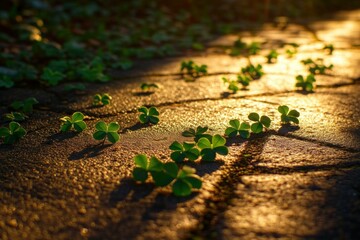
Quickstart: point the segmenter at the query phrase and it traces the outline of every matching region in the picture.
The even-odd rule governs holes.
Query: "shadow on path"
[[[71,153],[68,159],[69,160],[77,160],[95,157],[101,154],[103,150],[113,145],[111,144],[105,144],[101,143],[96,145],[91,145],[80,151],[75,152]]]

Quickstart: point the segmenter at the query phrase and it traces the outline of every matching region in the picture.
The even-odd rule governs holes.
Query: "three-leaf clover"
[[[191,161],[197,160],[200,154],[199,150],[196,148],[196,144],[195,143],[191,143],[185,142],[182,144],[176,141],[174,141],[170,146],[169,148],[173,151],[170,156],[172,160],[173,160],[176,162],[182,162],[186,158]]]
[[[33,105],[37,104],[39,103],[37,99],[33,97],[31,97],[21,101],[15,101],[11,104],[11,108],[14,108],[12,109],[17,110],[26,114],[31,113],[32,113],[33,109]]]
[[[49,68],[45,68],[42,75],[41,74],[41,79],[42,79],[47,82],[50,86],[54,86],[58,85],[60,81],[62,81],[65,77],[66,76],[62,73],[55,70],[53,70]]]
[[[264,72],[262,70],[262,66],[263,65],[259,64],[256,66],[252,65],[254,64],[250,64],[244,68],[241,69],[241,71],[243,74],[247,74],[253,79],[260,79],[264,74]]]
[[[253,112],[248,115],[249,120],[256,122],[252,124],[251,125],[251,131],[255,133],[260,133],[262,132],[264,127],[269,128],[271,123],[271,119],[268,117],[264,115],[260,117],[258,113]]]
[[[228,153],[228,149],[225,145],[226,143],[226,139],[221,136],[217,134],[213,136],[212,137],[210,141],[209,139],[204,137],[199,139],[197,143],[198,146],[201,150],[200,155],[202,156],[202,160],[205,161],[214,161],[216,157],[216,154],[225,155],[229,154]]]
[[[140,154],[136,156],[135,155],[134,159],[136,167],[133,170],[133,177],[136,181],[145,182],[148,178],[148,173],[155,172],[159,172],[163,170],[163,163],[155,157],[151,157],[149,160],[145,155]]]
[[[237,75],[237,82],[240,83],[243,87],[244,90],[247,86],[249,86],[251,80],[248,76],[244,75],[239,75],[241,74]]]
[[[316,82],[316,80],[313,74],[309,74],[306,78],[306,79],[301,75],[296,76],[296,82],[295,87],[299,87],[300,88],[304,91],[312,92],[311,91],[313,90],[314,86],[314,84],[312,83]]]
[[[206,131],[207,133],[208,127],[205,126],[205,127],[198,126],[196,129],[190,128],[189,129],[182,132],[182,136],[187,137],[193,137],[195,142],[197,142],[200,138],[205,137],[209,139],[210,139],[213,137],[209,134],[205,134]]]
[[[73,128],[78,132],[82,132],[87,126],[85,122],[83,121],[84,119],[84,115],[80,112],[74,112],[71,117],[67,116],[61,118],[60,121],[62,121],[60,129],[63,133],[64,132],[71,130]]]
[[[271,63],[276,62],[279,54],[278,53],[276,50],[271,50],[269,54],[267,56],[266,54],[267,62],[267,63]]]
[[[260,43],[256,42],[253,42],[247,47],[250,55],[255,55],[260,51],[261,47],[260,48]]]
[[[142,89],[140,90],[147,91],[148,91],[152,89],[156,89],[159,88],[157,84],[151,83],[142,83],[140,87]]]
[[[285,124],[292,122],[296,124],[300,124],[299,123],[298,117],[300,116],[300,113],[296,110],[290,110],[289,112],[289,107],[285,105],[283,105],[278,107],[278,110],[281,114],[281,122]]]
[[[110,104],[112,98],[108,93],[105,93],[101,94],[96,94],[93,98],[93,105],[96,106],[102,105],[103,106]]]
[[[148,123],[157,124],[159,121],[159,113],[157,109],[158,108],[152,107],[148,108],[144,106],[138,109],[138,113],[139,111],[141,113],[138,118],[139,118],[139,121],[144,124]]]
[[[20,139],[26,135],[26,130],[18,123],[13,121],[9,123],[9,127],[8,128],[4,127],[1,127],[0,130],[0,138],[4,138],[4,143],[7,144],[12,144],[16,141]]]
[[[225,136],[226,135],[230,137],[234,137],[238,134],[243,138],[249,138],[250,136],[250,124],[246,122],[244,122],[240,123],[240,121],[236,119],[234,119],[229,121],[230,127],[226,128],[225,132]]]
[[[228,84],[228,90],[231,90],[234,94],[239,90],[238,81],[235,80],[231,80],[227,78],[223,77],[222,79],[225,84]]]
[[[333,55],[332,54],[334,50],[334,45],[332,44],[326,44],[323,49],[328,51],[329,55]]]
[[[96,131],[94,132],[93,137],[96,140],[101,140],[105,141],[107,139],[113,144],[119,141],[120,137],[118,131],[120,128],[119,124],[116,122],[112,122],[108,124],[107,125],[104,121],[100,121],[96,123],[95,127]]]
[[[202,187],[202,183],[201,178],[197,175],[195,174],[196,170],[193,168],[186,166],[182,166],[184,167],[180,170],[176,164],[176,163],[169,162],[169,163],[164,164],[164,169],[165,173],[169,175],[170,177],[174,179],[172,182],[172,190],[174,195],[183,197],[191,194],[193,188],[199,189]]]
[[[191,60],[187,61],[182,61],[181,64],[180,70],[183,74],[184,70],[187,72],[185,73],[189,75],[193,78],[196,78],[200,76],[200,75],[204,75],[207,74],[207,65],[198,65],[196,64]]]

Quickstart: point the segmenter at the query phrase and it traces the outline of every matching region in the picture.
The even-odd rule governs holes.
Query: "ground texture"
[[[16,100],[32,96],[41,102],[24,126],[28,131],[27,136],[12,147],[0,145],[0,240],[25,239],[274,239],[360,239],[360,80],[360,11],[350,11],[339,14],[333,18],[289,25],[281,29],[267,23],[257,33],[246,32],[221,37],[209,43],[204,53],[184,57],[138,62],[133,70],[112,73],[115,80],[107,84],[87,84],[87,92],[64,93],[59,86],[48,90],[20,88],[0,91],[0,101],[7,105]],[[174,141],[188,140],[180,133],[190,127],[209,126],[211,133],[223,134],[230,118],[245,119],[250,112],[265,114],[274,119],[270,130],[249,140],[228,139],[229,155],[207,164],[196,163],[192,164],[203,179],[203,188],[189,197],[179,198],[172,196],[170,188],[156,188],[150,183],[139,185],[132,180],[133,157],[140,153],[156,156],[165,161],[169,159],[169,145]],[[258,55],[249,57],[251,62],[264,64],[265,77],[251,83],[249,90],[230,94],[221,80],[222,76],[235,77],[241,67],[246,66],[249,59],[245,57],[231,57],[223,51],[223,46],[231,46],[240,35],[244,41],[264,41],[266,48]],[[294,89],[295,75],[308,73],[300,61],[305,58],[323,58],[325,64],[334,64],[334,69],[327,74],[317,76],[317,87],[314,93],[305,94]],[[122,128],[120,143],[100,145],[92,137],[92,129],[99,119],[119,122]],[[80,110],[88,116],[88,128],[81,134],[59,133],[59,118],[73,113]],[[192,82],[182,81],[179,71],[180,61],[189,59],[208,66],[209,74]],[[283,47],[277,63],[268,65],[264,56],[272,48],[282,45],[285,41],[300,43],[299,53],[292,58],[286,58]],[[137,108],[142,105],[158,107],[161,119],[158,125],[147,127],[138,127]],[[281,127],[277,107],[284,104],[301,112],[299,127]],[[113,97],[112,105],[101,108],[91,108],[92,95],[99,92],[109,92]],[[141,82],[155,82],[161,87],[152,94],[142,94],[138,88]],[[334,43],[335,51],[329,56],[322,48],[325,43]]]

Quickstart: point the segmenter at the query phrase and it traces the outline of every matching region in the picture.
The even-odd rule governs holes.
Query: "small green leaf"
[[[107,134],[105,134],[107,133],[102,131],[98,131],[93,134],[93,138],[96,140],[101,140],[105,138]]]
[[[162,172],[157,172],[155,171],[150,173],[153,179],[156,186],[160,186],[161,187],[169,185],[175,178],[171,176],[165,172],[161,171]]]
[[[175,141],[170,145],[169,149],[170,148],[171,150],[178,151],[183,151],[183,147],[179,142]]]
[[[202,186],[202,181],[200,177],[196,175],[192,175],[194,174],[191,175],[186,177],[182,180],[186,180],[185,181],[190,183],[193,188],[200,189]]]
[[[148,160],[146,156],[142,154],[139,154],[135,156],[134,159],[136,166],[141,167],[139,168],[147,169],[148,164]]]
[[[259,114],[252,112],[254,113],[250,113],[248,116],[249,119],[253,121],[259,121],[260,119],[260,118]]]
[[[155,157],[151,157],[150,160],[148,170],[151,171],[158,171],[156,172],[162,171],[163,167],[163,163],[158,159]]]
[[[147,180],[148,176],[148,172],[142,168],[137,167],[133,169],[133,177],[136,181],[145,182]]]
[[[283,114],[287,115],[289,111],[289,107],[285,105],[281,106],[280,107],[279,105],[278,110],[281,114]]]
[[[266,128],[269,128],[271,123],[271,119],[269,117],[265,116],[261,116],[260,121]]]
[[[204,148],[203,150],[202,148],[200,155],[201,153],[202,159],[200,160],[205,161],[214,161],[216,157],[216,153],[213,149],[209,148]]]
[[[219,154],[222,155],[227,155],[228,153],[228,148],[225,146],[219,146],[215,148],[214,147],[214,151]]]
[[[120,137],[118,133],[116,132],[108,132],[107,134],[107,138],[110,142],[114,144],[115,143],[119,141]]]
[[[226,139],[221,136],[217,134],[213,136],[212,141],[213,148],[214,148],[225,145],[226,141]]]
[[[253,123],[251,126],[251,131],[255,133],[261,133],[263,129],[263,125],[259,122],[255,122],[257,123]]]
[[[108,129],[107,131],[110,132],[117,132],[120,128],[119,124],[116,122],[111,122],[110,124],[109,122]]]
[[[300,116],[300,113],[296,110],[291,110],[288,114],[289,116],[296,117],[296,118]]]
[[[101,121],[99,121],[95,126],[96,130],[100,131],[107,132],[107,126],[105,122]]]
[[[240,128],[240,121],[236,119],[231,120],[229,122],[230,126],[231,126],[237,130]]]
[[[154,107],[151,107],[149,110],[149,115],[156,116],[160,115],[159,114],[158,110]]]
[[[182,197],[187,196],[191,194],[191,191],[192,187],[190,183],[186,181],[179,179],[177,179],[173,185],[172,188],[173,192],[175,196],[180,196]]]
[[[197,144],[200,149],[211,148],[211,142],[206,138],[200,138]]]
[[[164,171],[171,176],[171,177],[176,178],[179,170],[177,165],[175,165],[177,164],[172,162],[168,162],[164,164]]]

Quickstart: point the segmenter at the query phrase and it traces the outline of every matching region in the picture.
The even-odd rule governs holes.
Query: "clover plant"
[[[19,112],[12,112],[10,113],[4,114],[4,119],[7,121],[12,121],[19,122],[23,121],[27,118],[29,117],[27,116],[23,113]]]
[[[314,84],[316,81],[315,76],[313,74],[309,74],[306,78],[306,79],[301,75],[296,76],[296,82],[295,87],[301,88],[303,91],[307,91],[309,92],[313,91],[314,85]]]
[[[326,44],[323,49],[327,51],[328,51],[329,55],[333,55],[332,54],[334,50],[334,45],[332,44]]]
[[[152,172],[159,172],[163,170],[163,164],[160,160],[155,157],[151,157],[149,160],[145,155],[140,154],[134,157],[135,165],[136,166],[133,170],[133,176],[134,180],[142,182],[145,182],[148,178],[148,174]]]
[[[222,79],[224,83],[224,84],[228,84],[228,90],[232,91],[234,94],[239,90],[238,81],[236,80],[231,80],[228,78],[223,77]]]
[[[205,133],[208,131],[208,127],[205,126],[205,127],[198,126],[196,129],[190,128],[189,129],[182,132],[182,136],[187,137],[193,137],[195,142],[197,142],[199,139],[204,137],[210,139],[212,138],[212,135]]]
[[[258,113],[253,112],[248,115],[249,120],[253,121],[256,123],[252,123],[250,127],[251,131],[255,133],[259,133],[263,132],[264,127],[265,128],[269,128],[271,123],[271,119],[268,117],[264,115],[260,117]]]
[[[39,103],[37,99],[33,97],[31,97],[21,101],[15,101],[11,104],[11,108],[13,108],[13,109],[26,114],[34,112],[33,111],[33,105],[37,104]]]
[[[87,126],[85,122],[83,121],[84,119],[84,115],[80,112],[74,112],[71,117],[67,116],[60,118],[61,124],[60,130],[63,132],[65,132],[69,131],[73,128],[74,130],[78,132],[82,132]]]
[[[250,124],[246,122],[239,123],[241,122],[240,121],[236,119],[234,119],[229,121],[230,127],[227,127],[224,134],[230,137],[234,137],[239,134],[241,137],[246,139],[250,137]]]
[[[104,106],[110,104],[112,98],[108,93],[104,93],[102,94],[98,94],[94,95],[93,100],[93,105],[96,106]]]
[[[260,51],[261,47],[260,48],[260,43],[254,42],[253,42],[247,47],[250,55],[255,55]]]
[[[143,106],[139,108],[138,111],[140,114],[138,118],[141,123],[144,124],[150,123],[155,124],[157,124],[159,121],[159,113],[156,107],[152,107],[148,108],[144,106]]]
[[[184,166],[180,170],[176,163],[170,162],[164,163],[159,160],[155,157],[151,157],[149,160],[145,155],[136,155],[134,159],[135,163],[135,167],[133,171],[133,176],[134,180],[141,182],[145,182],[148,178],[149,174],[151,175],[156,186],[164,187],[162,186],[172,185],[172,191],[175,196],[187,196],[191,194],[193,188],[200,189],[202,185],[202,181],[200,177],[195,174],[196,170],[188,166]]]
[[[48,83],[51,86],[55,86],[59,84],[59,82],[63,80],[66,76],[62,73],[55,70],[53,70],[49,68],[44,68],[43,73],[41,76],[41,79]]]
[[[278,52],[275,50],[271,50],[269,54],[267,56],[266,54],[267,62],[268,63],[272,63],[277,61],[278,56]]]
[[[326,72],[326,70],[332,70],[333,66],[333,64],[331,64],[327,66],[322,63],[324,61],[321,59],[317,59],[317,61],[312,60],[312,59],[309,58],[301,61],[304,65],[308,66],[308,69],[310,73],[315,74],[325,74]]]
[[[216,157],[216,154],[225,155],[229,154],[228,153],[228,149],[225,145],[226,143],[226,139],[221,136],[217,134],[213,136],[212,136],[210,140],[208,138],[204,137],[200,138],[197,143],[197,145],[201,150],[200,154],[202,158],[202,161],[214,161]]]
[[[147,91],[148,91],[152,89],[156,89],[159,88],[157,84],[151,83],[142,83],[140,87],[142,89],[140,90]]]
[[[15,84],[13,80],[13,78],[12,80],[9,76],[3,75],[1,75],[0,78],[0,88],[2,87],[9,88],[13,87]]]
[[[243,87],[244,90],[247,86],[249,86],[251,80],[248,76],[240,74],[238,75],[237,76],[237,82],[241,84]]]
[[[260,79],[264,74],[264,72],[262,70],[262,65],[258,64],[257,66],[252,65],[254,64],[250,64],[244,68],[241,69],[241,71],[243,74],[247,74],[253,79]]]
[[[173,160],[176,162],[181,162],[185,160],[183,159],[187,159],[191,161],[197,160],[200,154],[199,150],[196,148],[196,144],[194,143],[183,142],[183,144],[180,143],[176,141],[175,141],[170,145],[169,149],[173,151],[170,156],[172,160]]]
[[[278,110],[281,114],[281,122],[284,124],[290,124],[288,123],[292,122],[296,124],[300,124],[299,123],[298,117],[300,116],[300,113],[296,110],[290,110],[288,106],[284,105],[278,107]]]
[[[239,39],[235,41],[232,48],[231,47],[230,55],[233,56],[237,56],[241,54],[242,50],[246,48],[247,46],[247,44],[240,39]]]
[[[295,49],[286,49],[286,53],[288,58],[290,58],[294,57],[295,54],[297,54],[297,50]]]
[[[182,61],[180,70],[181,72],[186,74],[194,78],[197,78],[201,76],[202,75],[206,75],[207,73],[207,65],[198,65],[196,64],[191,60],[187,61]]]
[[[96,130],[93,134],[93,138],[96,140],[103,140],[104,143],[106,139],[112,143],[114,144],[115,143],[119,141],[120,137],[118,131],[120,129],[120,125],[116,122],[111,122],[108,124],[107,125],[104,121],[100,121],[96,123],[95,128]]]
[[[9,123],[9,127],[1,127],[0,130],[0,138],[4,138],[4,143],[7,144],[12,144],[16,142],[18,140],[22,138],[26,135],[26,130],[18,123],[13,121]]]

